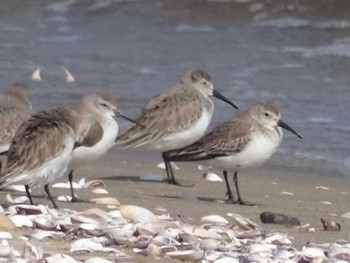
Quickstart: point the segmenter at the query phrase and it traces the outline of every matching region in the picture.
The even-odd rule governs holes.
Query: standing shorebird
[[[11,141],[15,134],[15,133],[22,123],[29,119],[32,113],[32,105],[29,99],[29,93],[28,88],[25,84],[21,83],[15,83],[6,90],[0,94],[0,148],[1,162],[0,171],[5,161],[7,152],[10,146]]]
[[[112,117],[116,114],[107,105],[104,95],[94,94],[83,97],[81,104],[76,109],[60,108],[39,112],[31,116],[29,120],[23,123],[16,133],[11,143],[8,153],[8,160],[7,165],[1,174],[0,181],[0,187],[2,188],[12,184],[24,184],[26,191],[32,205],[33,204],[29,189],[30,186],[43,185],[46,192],[54,207],[58,208],[49,191],[49,183],[64,175],[71,159],[74,148],[82,142],[95,119],[95,115],[103,115]]]
[[[109,114],[96,114],[94,117],[94,121],[87,133],[83,141],[81,146],[77,148],[73,151],[73,156],[70,165],[71,170],[68,175],[69,183],[70,181],[71,197],[71,201],[74,202],[79,200],[74,194],[73,181],[73,169],[95,160],[99,158],[103,155],[113,146],[118,134],[118,124],[114,118],[114,116]],[[104,101],[103,103],[105,108],[111,112],[115,112],[117,116],[119,116],[131,122],[134,122],[132,120],[117,110],[117,104],[114,98],[108,95],[105,95],[102,97]]]
[[[209,125],[214,111],[214,105],[210,98],[212,95],[236,108],[234,104],[214,89],[210,75],[202,70],[194,70],[196,71],[186,73],[180,82],[172,87],[168,90],[152,98],[143,108],[140,116],[135,120],[139,125],[134,125],[118,137],[116,143],[128,148],[145,147],[143,148],[161,151],[166,168],[167,176],[169,184],[179,184],[175,178],[168,156],[168,151],[178,149],[190,144],[198,140],[203,136]]]
[[[223,174],[227,189],[228,201],[241,204],[245,204],[241,197],[239,190],[237,174],[239,170],[260,165],[269,159],[281,142],[283,134],[281,127],[291,132],[300,138],[303,137],[281,120],[281,115],[279,110],[275,104],[268,102],[266,103],[258,103],[249,110],[239,113],[230,120],[219,125],[211,132],[195,143],[181,149],[169,152],[169,161],[197,161],[210,160],[209,162],[212,166],[223,170]],[[238,199],[235,201],[232,194],[227,176],[227,171],[234,171],[234,177],[233,177]]]

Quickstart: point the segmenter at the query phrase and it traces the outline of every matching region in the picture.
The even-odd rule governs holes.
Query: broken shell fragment
[[[116,198],[112,197],[103,197],[101,198],[94,198],[90,200],[91,202],[99,204],[112,205],[119,206],[120,204],[120,203]]]
[[[195,262],[199,261],[204,258],[205,252],[202,250],[192,249],[190,250],[182,250],[167,252],[166,255],[174,259],[176,259],[184,261],[191,261]]]
[[[37,228],[45,230],[55,230],[57,227],[57,223],[53,221],[53,220],[46,216],[37,216],[39,217],[35,217],[33,220],[34,223]]]
[[[227,225],[229,224],[228,220],[227,220],[223,217],[219,215],[207,215],[209,216],[205,216],[200,219],[200,222],[204,224],[214,224],[223,225]]]

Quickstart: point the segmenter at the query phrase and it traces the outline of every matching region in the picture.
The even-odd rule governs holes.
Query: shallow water
[[[65,1],[30,1],[8,0],[2,2],[0,9],[0,76],[4,87],[14,81],[28,79],[32,71],[39,65],[42,69],[42,83],[30,83],[33,89],[32,96],[36,109],[72,102],[80,95],[101,87],[112,92],[117,98],[123,112],[131,116],[136,116],[144,101],[177,81],[185,71],[199,67],[206,69],[213,77],[216,88],[235,102],[242,110],[261,100],[273,100],[281,107],[284,120],[304,136],[303,141],[287,133],[280,148],[269,164],[275,166],[298,167],[302,169],[317,169],[316,173],[348,175],[350,166],[348,137],[350,133],[349,115],[350,53],[350,20],[348,12],[350,5],[349,1],[257,1],[253,0],[159,1],[106,0],[94,1],[71,0]],[[213,121],[213,125],[229,118],[235,113],[229,106],[216,101],[216,111]],[[77,80],[74,84],[65,83],[62,66],[68,68]],[[122,129],[128,124],[122,123]]]

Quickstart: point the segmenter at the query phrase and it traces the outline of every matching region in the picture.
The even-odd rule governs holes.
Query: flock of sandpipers
[[[241,169],[262,164],[272,155],[280,143],[283,135],[281,127],[301,138],[303,137],[281,120],[280,111],[273,102],[259,102],[247,111],[238,113],[231,119],[219,125],[205,135],[214,111],[214,105],[210,97],[213,96],[236,108],[235,104],[214,89],[210,75],[202,70],[194,70],[185,74],[180,81],[169,89],[152,98],[143,106],[140,116],[133,120],[120,113],[115,100],[111,95],[100,92],[84,96],[77,107],[55,108],[33,113],[28,90],[25,84],[16,83],[0,95],[0,147],[2,162],[0,181],[1,189],[13,184],[24,185],[29,201],[33,204],[30,187],[42,184],[54,207],[59,208],[49,191],[49,184],[68,172],[71,185],[72,202],[76,200],[72,187],[73,169],[103,155],[115,144],[128,148],[141,147],[160,151],[164,161],[169,184],[179,184],[172,169],[171,162],[199,161],[209,161],[212,166],[223,170],[227,190],[228,202],[244,204],[239,191],[237,173]],[[114,117],[118,115],[132,122],[131,127],[118,136],[118,125]],[[237,200],[233,196],[227,175],[228,170],[234,172],[233,179],[237,194]]]

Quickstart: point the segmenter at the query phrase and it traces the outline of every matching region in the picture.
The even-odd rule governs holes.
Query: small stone
[[[264,212],[260,214],[260,220],[263,222],[261,223],[270,224],[291,225],[299,225],[301,224],[299,219],[288,215],[281,214],[281,213],[268,212]]]

